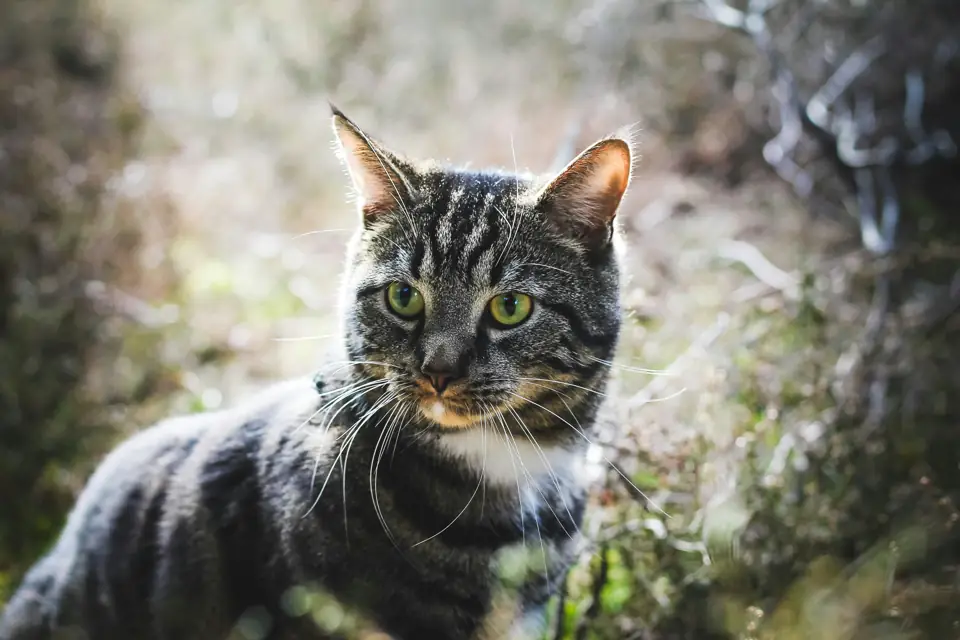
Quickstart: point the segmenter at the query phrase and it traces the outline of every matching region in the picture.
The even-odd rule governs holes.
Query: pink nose
[[[449,374],[433,373],[427,373],[428,377],[433,387],[438,394],[442,394],[453,378],[453,376]]]

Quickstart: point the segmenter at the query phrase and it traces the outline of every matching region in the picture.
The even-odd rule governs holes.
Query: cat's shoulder
[[[221,409],[168,417],[135,432],[117,445],[102,462],[91,482],[96,483],[98,476],[115,476],[120,472],[135,472],[156,467],[158,463],[169,457],[182,458],[199,449],[215,448],[225,442],[243,440],[246,433],[286,429],[300,421],[309,420],[321,401],[311,378],[299,378],[276,383],[253,393],[233,404]]]

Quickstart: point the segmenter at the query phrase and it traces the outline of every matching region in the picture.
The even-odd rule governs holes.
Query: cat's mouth
[[[415,409],[422,419],[440,428],[461,430],[484,425],[498,425],[503,419],[501,414],[511,405],[509,392],[500,385],[480,384],[463,381],[455,381],[440,392],[420,379],[398,378],[397,382],[401,395],[405,397],[408,405]]]
[[[420,389],[414,395],[413,401],[422,417],[442,428],[457,429],[464,429],[478,425],[490,420],[491,415],[490,407],[483,407],[466,394],[450,390],[441,394]]]
[[[424,417],[442,427],[449,428],[457,428],[461,429],[470,427],[483,420],[483,415],[475,415],[471,412],[463,412],[460,407],[441,397],[434,396],[433,398],[423,398],[417,402],[421,413]]]

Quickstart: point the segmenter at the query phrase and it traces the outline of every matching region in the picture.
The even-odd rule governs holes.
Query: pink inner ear
[[[599,142],[584,152],[561,172],[542,193],[541,202],[548,202],[555,222],[561,228],[573,232],[579,236],[589,236],[606,229],[616,215],[616,211],[629,183],[631,163],[629,146],[624,140],[610,139]]]
[[[364,220],[371,220],[381,214],[402,206],[401,202],[408,194],[406,184],[401,176],[394,171],[388,159],[379,155],[373,144],[351,123],[335,117],[334,127],[342,148],[343,159],[359,194]]]

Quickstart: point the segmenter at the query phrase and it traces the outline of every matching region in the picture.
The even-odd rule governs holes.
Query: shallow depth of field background
[[[358,220],[331,147],[328,98],[385,144],[413,156],[541,171],[624,124],[636,130],[640,160],[620,218],[629,245],[625,327],[615,376],[614,419],[602,429],[608,473],[595,493],[585,532],[590,542],[552,613],[550,638],[819,638],[830,640],[960,637],[960,577],[956,559],[958,510],[957,303],[960,299],[957,168],[947,140],[960,141],[957,8],[937,1],[795,0],[750,3],[753,21],[736,24],[743,5],[673,0],[306,1],[7,0],[0,16],[0,604],[55,535],[89,471],[117,440],[165,415],[224,407],[276,379],[312,372],[330,346],[343,244]],[[831,105],[855,125],[855,148],[882,147],[885,135],[903,151],[930,135],[931,158],[851,168],[807,121],[797,130],[796,172],[766,143],[792,124],[780,107],[792,104],[781,69],[792,69],[793,90],[806,102],[853,53],[868,61]],[[895,247],[884,247],[858,215],[897,206]],[[919,134],[909,117],[918,97],[910,73],[924,77]]]

